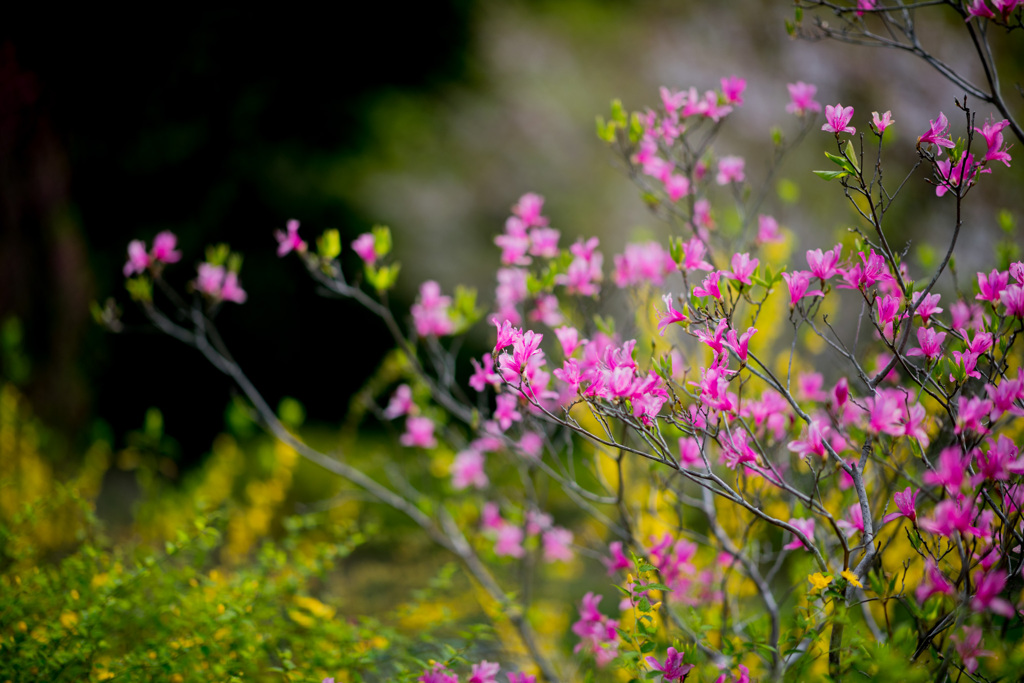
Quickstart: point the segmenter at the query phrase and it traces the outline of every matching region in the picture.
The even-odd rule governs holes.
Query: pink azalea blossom
[[[883,525],[902,516],[907,518],[914,522],[917,520],[916,504],[916,500],[920,492],[912,490],[910,486],[904,491],[894,493],[894,502],[897,506],[898,512],[891,513],[882,518]]]
[[[132,240],[128,246],[128,259],[123,268],[123,273],[126,278],[136,273],[144,273],[150,264],[150,257],[146,250],[145,243],[140,240]]]
[[[275,231],[274,235],[279,244],[277,252],[277,256],[281,257],[293,250],[303,254],[308,246],[298,235],[299,221],[292,219],[287,222],[287,233],[280,231]]]
[[[759,259],[751,259],[748,252],[734,254],[731,260],[732,271],[725,273],[726,277],[733,279],[747,285],[752,285],[751,277],[759,264]]]
[[[722,296],[719,285],[719,283],[722,273],[719,271],[712,271],[705,279],[700,286],[698,285],[693,288],[693,295],[701,298],[710,297],[721,300]]]
[[[925,296],[921,303],[917,303],[921,296],[922,292],[914,292],[912,299],[912,303],[916,306],[915,314],[921,317],[922,321],[925,325],[929,324],[931,316],[941,313],[944,309],[937,305],[941,298],[941,294],[932,294]]]
[[[1006,573],[998,570],[990,570],[981,575],[975,575],[974,582],[976,592],[970,603],[970,609],[976,612],[989,611],[1011,619],[1016,613],[1015,608],[1006,600],[999,597],[1006,584],[1007,578]]]
[[[790,103],[786,105],[786,111],[802,117],[809,112],[821,112],[821,104],[813,99],[817,89],[815,85],[808,84],[801,81],[787,85],[791,99]]]
[[[779,241],[782,239],[780,234],[778,222],[771,216],[760,214],[758,216],[758,233],[756,241],[760,244],[765,244]]]
[[[708,271],[713,270],[712,264],[705,260],[706,248],[704,243],[698,237],[693,237],[683,245],[684,257],[683,263],[679,264],[681,268],[689,271],[698,270],[703,270]]]
[[[922,530],[948,538],[955,533],[976,535],[980,533],[979,529],[971,525],[974,517],[973,504],[969,501],[958,502],[948,499],[942,501],[936,505],[931,516],[919,519],[919,525]]]
[[[743,93],[746,87],[746,80],[735,75],[721,79],[722,92],[726,101],[730,104],[739,106],[743,104]]]
[[[472,665],[471,674],[468,683],[496,683],[496,677],[500,670],[500,665],[496,663],[491,663],[481,659],[481,662]]]
[[[570,530],[560,527],[555,526],[547,530],[543,533],[542,539],[543,553],[545,561],[550,562],[560,561],[565,562],[570,562],[573,558],[573,553],[571,546],[573,539],[573,534]]]
[[[783,272],[782,277],[786,282],[790,292],[790,306],[793,307],[801,299],[806,296],[824,296],[821,290],[809,290],[811,273],[804,271],[796,271],[792,273]]]
[[[401,384],[396,389],[382,415],[387,419],[392,420],[403,415],[408,414],[413,407],[412,392],[408,384]]]
[[[450,297],[441,295],[440,284],[431,280],[423,283],[420,288],[420,293],[416,303],[410,308],[417,334],[422,337],[431,336],[442,336],[450,334],[454,331],[454,325],[449,317]]]
[[[918,144],[919,148],[923,144],[934,144],[939,148],[936,154],[941,154],[941,148],[952,149],[955,145],[950,136],[949,131],[949,124],[945,115],[940,112],[939,116],[936,120],[930,121],[930,128],[926,133],[918,138]]]
[[[927,559],[925,563],[924,578],[915,591],[915,596],[919,604],[923,605],[925,601],[933,595],[937,594],[944,595],[953,595],[955,591],[953,586],[931,559]]]
[[[865,10],[870,10],[874,8],[876,4],[877,0],[858,0],[857,4],[858,6],[858,10],[856,13],[857,16],[862,16]]]
[[[748,327],[747,331],[738,337],[736,331],[732,329],[728,331],[724,345],[734,351],[742,362],[746,364],[748,355],[748,346],[750,338],[758,331],[753,327]]]
[[[364,263],[371,266],[375,263],[377,256],[375,247],[376,241],[372,233],[363,233],[356,238],[351,244],[352,248]]]
[[[647,283],[659,286],[663,284],[665,277],[678,269],[669,252],[663,249],[656,241],[642,244],[627,244],[624,253],[614,257],[615,271],[613,278],[617,286],[622,287]]]
[[[431,419],[423,416],[409,416],[406,421],[406,431],[400,438],[400,443],[407,447],[435,448],[437,444],[434,434],[435,425]]]
[[[745,178],[744,169],[745,163],[743,157],[733,156],[724,156],[719,161],[719,170],[715,180],[718,184],[723,186],[733,182],[738,183],[744,182]]]
[[[923,356],[930,361],[934,361],[942,355],[942,344],[946,336],[947,332],[936,332],[933,328],[919,327],[916,332],[919,346],[919,348],[913,348],[907,351],[907,356]]]
[[[989,275],[979,272],[977,276],[979,289],[979,293],[975,297],[976,300],[986,301],[994,303],[1000,301],[1000,293],[1008,286],[1009,276],[1008,271],[1000,271],[994,268]]]
[[[529,234],[530,249],[529,253],[535,256],[546,258],[553,258],[558,255],[559,251],[558,243],[560,239],[560,232],[555,229],[543,227],[536,227],[531,230]]]
[[[152,260],[164,263],[174,263],[179,261],[182,255],[180,251],[176,250],[177,238],[171,231],[162,231],[155,236],[151,254]]]
[[[457,491],[472,486],[479,489],[485,488],[489,481],[484,469],[485,458],[483,454],[475,450],[466,450],[457,454],[451,466],[452,485]]]
[[[872,123],[878,135],[882,135],[887,128],[895,122],[891,117],[891,111],[886,111],[882,116],[876,111],[872,113]]]
[[[544,201],[543,197],[534,193],[528,193],[523,195],[512,209],[512,213],[520,219],[527,228],[532,227],[544,227],[548,225],[548,219],[541,215]]]
[[[936,173],[939,181],[936,185],[936,196],[943,197],[949,190],[957,190],[962,197],[962,188],[972,185],[976,176],[976,170],[974,166],[974,154],[965,154],[954,164],[949,158],[936,162]]]
[[[821,130],[838,134],[842,132],[856,134],[856,129],[849,125],[851,119],[854,112],[853,106],[849,106],[844,108],[840,102],[835,105],[827,105],[825,111],[827,123],[822,126]]]
[[[632,567],[632,563],[629,558],[624,555],[622,541],[615,541],[609,544],[610,558],[601,558],[608,570],[608,576],[614,575],[616,571],[623,570],[627,570]]]
[[[458,676],[450,671],[444,664],[435,662],[432,667],[424,671],[422,675],[417,679],[418,683],[458,683]]]
[[[789,520],[789,524],[801,532],[809,541],[813,542],[815,530],[815,520],[812,518],[793,518]],[[793,539],[787,544],[783,546],[783,550],[794,550],[803,549],[807,547],[800,537],[793,533]]]
[[[207,263],[203,263],[198,266],[198,275],[195,283],[196,289],[210,297],[215,301],[231,301],[237,303],[245,303],[247,295],[238,283],[237,273],[228,271],[222,266],[217,266]]]
[[[662,681],[683,681],[694,667],[692,664],[685,664],[683,660],[683,653],[676,651],[674,647],[669,647],[667,651],[667,655],[663,664],[656,658],[652,656],[647,656],[646,660],[652,669],[662,673]]]
[[[536,683],[536,677],[533,675],[520,672],[510,672],[506,674],[508,678],[508,683]]]
[[[599,612],[597,606],[603,597],[589,592],[584,597],[579,609],[580,619],[572,625],[572,630],[582,641],[574,647],[574,652],[586,650],[594,654],[598,666],[603,667],[613,660],[618,655],[619,637],[617,631],[618,621],[610,619]]]
[[[1009,316],[1021,318],[1024,317],[1024,287],[1015,284],[1009,286],[999,294],[1000,301],[1005,307],[1005,314]]]
[[[1004,146],[1004,139],[1002,131],[1009,125],[1009,121],[1005,119],[999,122],[990,121],[985,123],[981,129],[975,128],[976,131],[983,136],[987,144],[987,151],[983,162],[996,161],[1002,161],[1008,168],[1010,165],[1011,157],[1008,152],[1008,148]]]
[[[659,319],[658,326],[659,336],[664,336],[665,330],[674,323],[688,321],[688,317],[674,308],[672,295],[664,295],[662,300],[666,303],[667,309],[665,313],[658,312]]]
[[[517,558],[521,558],[525,553],[522,543],[524,535],[522,529],[516,525],[505,522],[498,528],[497,538],[494,551],[497,556],[505,556]]]
[[[665,190],[671,202],[675,202],[690,193],[690,180],[685,176],[680,174],[672,173],[664,180]]]
[[[952,635],[950,639],[956,644],[956,650],[969,674],[975,673],[979,666],[978,659],[982,657],[995,657],[995,653],[982,649],[983,635],[981,628],[976,626],[963,627],[963,634]]]
[[[693,437],[680,437],[678,441],[679,449],[679,458],[680,464],[687,467],[694,466],[702,466],[704,462],[701,452],[700,443]]]
[[[812,275],[823,280],[827,280],[839,273],[838,264],[841,255],[842,245],[838,243],[834,248],[824,252],[820,249],[810,250],[806,251],[806,259]]]
[[[968,15],[965,21],[969,21],[975,17],[982,17],[990,19],[994,19],[995,15],[992,10],[987,7],[984,0],[970,0],[970,2],[966,9]]]
[[[863,511],[859,503],[855,503],[848,508],[846,518],[837,520],[836,524],[844,533],[849,539],[855,531],[863,534],[865,528],[863,516]]]

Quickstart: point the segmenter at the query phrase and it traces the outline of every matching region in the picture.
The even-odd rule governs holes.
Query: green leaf
[[[813,173],[824,180],[829,181],[840,178],[846,177],[849,173],[841,171],[833,171],[815,170]]]
[[[620,99],[614,99],[611,103],[611,112],[612,120],[620,126],[624,127],[627,125],[628,119],[627,115]]]
[[[152,301],[152,282],[145,276],[127,279],[125,285],[131,299],[141,303],[148,303]]]
[[[221,243],[223,244],[211,245],[206,248],[206,262],[216,266],[224,265],[226,262],[230,253],[229,245]]]
[[[594,321],[599,331],[610,337],[613,337],[615,333],[615,321],[612,316],[604,317],[595,314]]]
[[[845,148],[844,149],[844,156],[852,165],[859,175],[860,167],[857,158],[856,150],[854,148],[852,141],[848,140]]]
[[[392,249],[392,238],[389,226],[377,225],[372,228],[372,233],[374,237],[374,250],[377,256],[381,258],[388,255]]]
[[[338,257],[341,252],[340,232],[336,229],[328,229],[317,240],[318,252],[323,259],[332,260]]]
[[[289,397],[283,397],[280,402],[277,411],[280,421],[290,428],[295,429],[302,425],[306,416],[306,412],[302,403],[296,399]]]
[[[610,143],[614,142],[616,126],[614,121],[605,122],[604,118],[600,116],[596,116],[596,128],[598,138],[606,142]]]
[[[856,175],[857,171],[856,167],[845,157],[832,154],[826,151],[825,155],[838,166],[848,173]]]

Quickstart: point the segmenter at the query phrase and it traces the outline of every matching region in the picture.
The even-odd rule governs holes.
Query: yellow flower
[[[853,572],[846,568],[841,574],[842,577],[846,579],[849,583],[855,587],[862,588],[862,585]]]
[[[833,581],[833,577],[820,573],[809,574],[808,579],[812,585],[814,590],[822,590],[828,586]]]

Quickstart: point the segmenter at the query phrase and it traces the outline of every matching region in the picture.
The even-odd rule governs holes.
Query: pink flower
[[[808,540],[813,542],[815,527],[815,520],[812,518],[794,518],[789,520],[789,524],[801,532]],[[782,547],[786,550],[793,550],[802,549],[806,547],[804,542],[795,534],[793,534],[793,539],[787,544]]]
[[[233,272],[229,272],[222,266],[215,266],[209,263],[203,263],[198,266],[198,275],[195,283],[196,289],[210,297],[215,301],[225,300],[243,304],[247,298],[247,294],[241,288],[238,283],[237,274]]]
[[[552,258],[558,255],[559,251],[558,244],[560,237],[560,231],[550,228],[538,227],[531,230],[529,235],[530,245],[530,254],[540,257],[547,258]]]
[[[609,549],[611,553],[611,558],[602,558],[602,561],[608,569],[608,576],[614,575],[616,571],[625,569],[627,570],[631,568],[632,564],[628,557],[623,553],[621,542],[616,541],[609,544]]]
[[[438,663],[434,663],[430,669],[425,670],[421,676],[417,679],[418,683],[458,683],[458,677],[449,670],[444,664]]]
[[[722,91],[725,99],[729,104],[733,104],[738,106],[743,104],[743,93],[746,87],[746,83],[745,79],[733,75],[728,78],[721,78]]]
[[[806,257],[810,270],[811,274],[823,280],[828,280],[838,273],[838,263],[841,255],[842,245],[838,244],[833,248],[823,253],[821,249],[809,250],[806,253]]]
[[[719,286],[719,282],[721,277],[721,272],[717,271],[712,271],[705,279],[702,284],[694,287],[693,291],[693,295],[701,298],[710,297],[717,299],[721,299],[722,297]]]
[[[646,660],[652,669],[662,673],[663,681],[683,681],[694,667],[692,664],[685,664],[683,660],[683,653],[676,651],[674,647],[669,647],[667,651],[667,656],[663,664],[656,658],[652,656],[647,656]]]
[[[528,193],[523,195],[512,209],[512,213],[520,219],[525,227],[544,227],[548,225],[548,219],[541,215],[544,201],[543,197],[534,193]]]
[[[928,484],[944,486],[948,492],[955,495],[960,489],[965,480],[966,461],[961,452],[959,446],[953,446],[945,449],[941,452],[936,469],[924,473],[923,481]]]
[[[752,285],[751,277],[759,264],[759,259],[751,259],[748,252],[734,254],[731,260],[732,271],[725,273],[726,277],[733,279],[747,285]]]
[[[542,540],[544,559],[548,562],[560,561],[565,562],[570,562],[573,558],[573,554],[571,546],[573,539],[573,534],[570,530],[557,526],[549,529],[543,533]]]
[[[922,530],[948,538],[951,538],[954,533],[977,535],[981,532],[971,525],[974,515],[973,505],[968,500],[961,503],[948,499],[936,504],[931,517],[919,519],[919,525]]]
[[[952,148],[955,146],[948,132],[949,124],[947,119],[944,114],[940,112],[938,119],[930,121],[930,128],[925,134],[918,138],[918,146],[925,144],[933,144],[941,148]],[[940,148],[936,154],[941,154]]]
[[[507,673],[508,683],[536,683],[536,677],[532,675],[520,672],[516,672],[514,673]]]
[[[984,161],[1001,161],[1009,168],[1011,159],[1007,150],[1008,148],[1003,147],[1003,135],[1002,130],[1009,125],[1009,121],[1005,119],[999,122],[990,121],[985,123],[982,129],[975,128],[975,130],[985,138],[988,148]]]
[[[922,582],[915,591],[915,596],[918,602],[923,605],[925,601],[935,594],[948,595],[954,595],[954,588],[952,585],[931,559],[927,559],[925,565],[924,577]]]
[[[844,108],[839,102],[835,105],[827,105],[825,110],[827,123],[822,126],[821,130],[837,134],[844,132],[852,134],[856,134],[856,129],[849,124],[855,109],[851,106]]]
[[[741,183],[745,180],[744,169],[745,163],[743,157],[733,156],[724,156],[719,161],[719,170],[715,181],[720,185],[724,186],[732,182]]]
[[[496,663],[490,663],[485,660],[481,660],[480,664],[473,664],[470,677],[467,683],[496,683],[495,678],[500,670],[500,665]]]
[[[441,295],[440,284],[431,280],[423,283],[420,288],[420,292],[417,302],[410,308],[417,334],[422,337],[431,336],[441,336],[451,334],[454,330],[454,326],[448,315],[451,302],[450,297]]]
[[[292,219],[287,222],[287,234],[281,231],[275,231],[274,235],[279,243],[277,254],[280,258],[294,249],[300,253],[305,252],[307,245],[298,235],[299,221]]]
[[[809,112],[821,112],[821,104],[813,99],[817,89],[816,86],[799,81],[797,83],[787,84],[791,100],[786,107],[786,111],[802,117]]]
[[[493,416],[502,431],[509,429],[513,423],[522,420],[522,415],[516,409],[518,405],[518,400],[515,395],[507,394],[499,394],[496,398],[496,407]]]
[[[1005,315],[1021,318],[1024,317],[1024,287],[1015,284],[1007,287],[1004,291],[1000,292],[1000,301],[1006,308]]]
[[[940,197],[952,190],[959,190],[964,187],[972,185],[976,175],[973,154],[965,154],[955,164],[947,158],[936,162],[936,174],[939,181],[936,185],[936,196]]]
[[[963,662],[965,668],[969,674],[975,673],[979,666],[978,657],[994,657],[995,653],[982,649],[982,629],[976,626],[963,628],[963,634],[952,635],[951,639],[956,645],[956,649]]]
[[[476,392],[483,392],[489,384],[496,389],[501,386],[501,376],[493,372],[493,361],[490,353],[485,353],[482,358],[482,363],[473,358],[470,359],[474,371],[469,380],[469,384]]]
[[[397,387],[394,393],[391,397],[387,406],[383,412],[385,418],[390,420],[409,413],[413,406],[412,394],[411,389],[408,384],[402,384]]]
[[[680,174],[672,173],[664,180],[665,189],[671,202],[677,202],[681,197],[688,195],[690,191],[690,183],[688,178]]]
[[[984,0],[971,0],[970,3],[966,9],[968,14],[966,21],[970,21],[973,17],[983,17],[991,19],[995,19],[995,14],[986,5]]]
[[[150,266],[150,258],[146,251],[145,243],[140,240],[132,240],[128,246],[128,260],[125,264],[123,270],[124,277],[128,277],[135,273],[142,273]]]
[[[876,0],[858,0],[858,10],[856,13],[857,16],[863,16],[863,10],[869,10],[874,8],[876,4]]]
[[[814,290],[808,291],[810,284],[810,274],[806,271],[796,271],[792,273],[783,272],[782,277],[786,282],[789,289],[791,298],[790,305],[792,308],[801,299],[806,296],[824,296],[822,290]]]
[[[435,425],[431,419],[423,416],[409,416],[406,421],[406,431],[400,438],[400,443],[405,446],[410,447],[434,448],[437,444],[434,434]]]
[[[925,296],[924,300],[917,304],[922,292],[914,292],[912,299],[913,304],[917,306],[915,314],[921,317],[922,321],[925,325],[929,324],[930,317],[944,311],[937,305],[941,298],[941,294],[932,294]]]
[[[153,260],[165,263],[173,263],[179,261],[182,255],[181,252],[175,249],[177,241],[176,235],[169,231],[162,231],[155,237],[151,254]]]
[[[841,529],[849,539],[856,530],[863,534],[865,526],[864,527],[863,512],[859,503],[855,503],[848,508],[847,515],[847,519],[840,519],[836,521],[836,525]]]
[[[452,485],[457,491],[472,486],[479,489],[485,488],[489,481],[484,469],[485,457],[477,450],[465,450],[456,455],[451,467]]]
[[[612,661],[618,654],[619,638],[617,631],[618,621],[609,619],[600,613],[597,608],[602,596],[588,592],[584,597],[579,609],[580,618],[572,627],[573,632],[582,640],[574,649],[574,653],[585,649],[593,653],[598,665],[602,667]]]
[[[499,526],[497,540],[494,549],[496,556],[507,556],[517,558],[522,557],[525,553],[522,543],[524,534],[522,529],[515,525],[506,522]]]
[[[689,271],[696,270],[703,270],[708,271],[713,270],[713,265],[703,259],[707,249],[702,241],[697,237],[693,237],[683,245],[684,259],[680,266],[681,268]]]
[[[372,233],[363,233],[357,239],[353,241],[351,246],[356,253],[367,265],[374,265],[377,255],[375,249],[375,239]]]
[[[781,239],[778,222],[771,216],[760,214],[758,216],[758,230],[757,243],[764,244],[778,241]]]
[[[667,306],[667,311],[663,314],[659,312],[659,321],[657,326],[659,331],[659,336],[664,336],[665,331],[669,325],[679,322],[685,322],[689,319],[685,315],[674,308],[672,295],[663,295],[663,300]]]
[[[1005,271],[1001,272],[997,269],[993,269],[989,275],[979,272],[977,276],[979,289],[979,293],[975,297],[976,300],[986,301],[994,303],[1000,300],[1000,294],[1008,285],[1009,273]]]
[[[975,575],[975,584],[976,592],[970,603],[971,610],[978,612],[988,610],[1008,618],[1012,618],[1016,612],[1013,606],[1007,601],[999,597],[1005,586],[1007,578],[1006,573],[998,570],[991,570],[980,576]]]
[[[679,456],[680,464],[684,466],[699,466],[704,464],[699,443],[694,437],[680,437],[678,441],[679,447]]]
[[[758,330],[753,327],[748,327],[747,331],[737,338],[736,330],[731,329],[728,331],[724,345],[734,351],[737,355],[742,363],[746,363],[748,355],[748,344],[750,339]]]
[[[887,128],[895,122],[891,117],[891,111],[886,111],[882,116],[876,111],[872,113],[872,123],[878,135],[882,135]]]
[[[947,332],[936,332],[933,328],[919,327],[917,330],[917,336],[919,348],[914,348],[907,351],[907,356],[923,356],[931,361],[936,359],[941,356],[942,352],[941,346],[946,336]]]
[[[677,266],[668,251],[664,250],[656,241],[642,244],[627,244],[624,254],[614,256],[615,270],[613,278],[617,286],[621,287],[649,283],[659,286],[663,284],[665,276],[677,270]]]
[[[894,493],[894,501],[897,507],[898,511],[885,516],[882,520],[883,525],[902,516],[908,518],[913,522],[917,520],[916,505],[916,499],[921,491],[913,491],[910,486],[904,491]]]

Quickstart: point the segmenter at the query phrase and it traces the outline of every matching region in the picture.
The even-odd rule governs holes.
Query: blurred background
[[[382,327],[351,304],[318,298],[296,259],[276,259],[273,232],[295,217],[308,241],[327,228],[339,228],[346,243],[378,222],[391,225],[403,270],[395,307],[407,308],[423,279],[438,279],[447,292],[458,282],[474,285],[489,302],[498,254],[491,242],[518,196],[532,190],[547,197],[546,211],[568,244],[580,235],[599,235],[607,260],[635,235],[665,236],[594,132],[594,118],[617,96],[632,110],[658,103],[657,86],[710,88],[732,73],[748,79],[747,99],[719,153],[745,155],[751,181],[766,167],[767,137],[773,125],[795,133],[796,123],[785,111],[787,81],[817,83],[819,101],[854,104],[863,131],[872,110],[894,110],[891,178],[912,166],[914,141],[940,109],[952,113],[955,89],[926,66],[908,55],[792,40],[783,28],[793,9],[786,1],[450,1],[402,6],[362,3],[341,21],[285,9],[262,14],[249,8],[141,14],[128,18],[83,7],[54,10],[32,3],[9,3],[0,13],[0,320],[4,323],[3,373],[19,383],[39,416],[73,446],[101,436],[119,448],[128,432],[139,429],[150,406],[160,408],[176,461],[185,468],[201,459],[223,427],[230,384],[191,350],[152,332],[109,335],[92,323],[88,303],[116,297],[136,323],[121,277],[128,241],[172,229],[186,256],[167,276],[183,286],[208,244],[226,242],[247,256],[240,278],[250,297],[247,305],[223,307],[219,321],[228,345],[273,406],[284,396],[300,397],[312,421],[336,424],[389,345]],[[853,217],[827,212],[820,192],[807,192],[796,205],[766,207],[809,248],[830,246]],[[953,65],[980,80],[953,14],[921,27],[922,39]],[[946,227],[931,221],[924,180],[911,183],[906,240],[918,240]],[[996,227],[979,219],[961,255],[965,270],[991,253]],[[825,141],[810,141],[782,174],[804,185]],[[1012,81],[1024,55],[1003,52]],[[998,207],[1012,198],[990,196]]]

